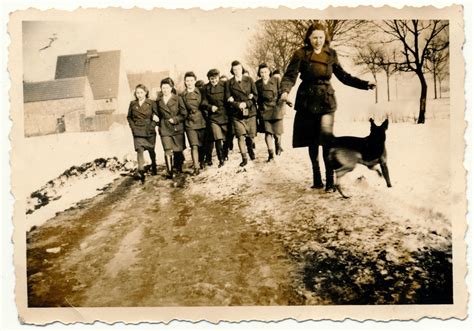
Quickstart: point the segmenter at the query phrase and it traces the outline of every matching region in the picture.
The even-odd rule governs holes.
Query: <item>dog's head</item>
[[[388,128],[389,121],[387,119],[379,126],[376,125],[374,120],[371,117],[370,119],[371,126],[370,129],[370,136],[374,137],[378,139],[382,139],[385,140],[385,132]]]

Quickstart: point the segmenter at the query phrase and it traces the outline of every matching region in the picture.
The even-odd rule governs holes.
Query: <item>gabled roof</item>
[[[42,101],[64,99],[82,97],[85,95],[85,89],[87,81],[87,77],[76,77],[74,78],[69,78],[56,80],[36,82],[23,82],[24,103]]]
[[[56,67],[55,79],[71,78],[74,77],[87,76],[89,80],[94,97],[94,99],[101,99],[116,98],[118,94],[120,65],[120,50],[101,52],[94,50],[90,50],[83,54],[79,54],[58,56]]]
[[[132,90],[139,84],[143,84],[149,89],[160,86],[161,80],[169,76],[169,71],[154,72],[152,71],[146,71],[139,73],[127,73],[128,83],[129,81],[130,90]]]

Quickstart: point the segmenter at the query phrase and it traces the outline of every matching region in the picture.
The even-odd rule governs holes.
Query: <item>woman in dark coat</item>
[[[191,147],[191,154],[193,162],[194,174],[199,174],[199,170],[204,158],[204,147],[206,131],[206,120],[201,110],[202,95],[199,89],[195,87],[196,77],[193,72],[186,72],[184,79],[186,89],[180,96],[185,106],[187,115],[185,119],[185,129],[189,144]]]
[[[334,189],[333,170],[329,163],[328,157],[329,149],[328,145],[333,137],[334,112],[336,111],[336,101],[333,88],[330,81],[333,72],[343,84],[360,89],[373,89],[376,85],[352,76],[343,70],[339,62],[336,51],[329,47],[329,40],[325,26],[319,23],[315,23],[308,28],[304,41],[305,46],[294,52],[281,83],[281,100],[286,101],[291,89],[294,85],[299,74],[302,81],[297,91],[295,106],[296,113],[294,122],[293,139],[293,147],[308,147],[313,169],[313,188],[322,188],[323,184],[321,178],[318,160],[318,145],[323,145],[323,157],[326,170],[326,190]]]
[[[269,154],[268,158],[268,162],[274,159],[274,153],[272,137],[274,138],[275,151],[277,155],[280,155],[282,151],[281,144],[281,136],[283,133],[283,107],[279,107],[278,102],[280,82],[276,77],[270,77],[270,69],[265,63],[261,63],[258,69],[258,76],[261,77],[256,83],[256,87],[258,92],[258,110],[263,121],[265,134],[265,139]]]
[[[171,78],[165,78],[160,82],[162,92],[157,100],[159,123],[159,131],[165,155],[165,161],[169,179],[173,177],[174,157],[175,154],[181,154],[185,148],[184,131],[184,122],[187,115],[184,104],[181,98],[174,93],[174,83]]]
[[[152,175],[156,175],[156,157],[155,150],[156,136],[157,114],[157,104],[152,100],[148,99],[149,93],[148,89],[142,83],[136,86],[134,94],[136,99],[130,103],[128,111],[127,119],[133,135],[134,141],[134,148],[137,153],[138,173],[140,179],[143,184],[145,180],[144,165],[144,151],[147,150],[149,154],[152,163],[151,168]]]
[[[242,156],[242,161],[239,166],[244,166],[248,163],[247,153],[253,161],[255,159],[254,146],[254,138],[257,134],[256,119],[257,114],[255,101],[257,97],[257,92],[255,84],[252,78],[244,74],[244,69],[239,61],[233,61],[231,65],[231,72],[234,76],[228,82],[226,86],[226,96],[232,115],[232,121],[235,136],[238,138],[239,149]]]
[[[218,167],[223,167],[227,153],[227,149],[226,138],[228,134],[228,123],[229,121],[225,104],[226,100],[225,96],[226,90],[225,83],[219,80],[219,70],[215,69],[210,69],[207,74],[209,81],[203,88],[203,101],[202,106],[207,112],[211,131],[215,142],[217,155],[219,162]]]

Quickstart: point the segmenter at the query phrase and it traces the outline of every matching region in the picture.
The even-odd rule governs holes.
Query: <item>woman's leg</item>
[[[312,165],[313,179],[313,183],[312,188],[316,188],[319,189],[324,187],[323,183],[322,182],[319,164],[319,160],[318,155],[319,145],[315,143],[316,144],[309,145],[308,150]]]
[[[254,144],[255,146],[253,137],[247,136],[245,137],[245,141],[249,156],[251,160],[253,160],[255,159]]]
[[[247,152],[246,137],[247,136],[243,135],[238,137],[238,144],[240,152],[242,156],[242,161],[240,164],[241,167],[245,166],[248,162]]]
[[[320,140],[323,147],[323,157],[326,173],[326,191],[333,190],[334,188],[334,172],[331,164],[329,158],[329,152],[332,141],[334,137],[333,133],[334,117],[334,113],[329,113],[321,116],[321,133]]]
[[[274,159],[274,152],[272,146],[273,141],[271,133],[265,133],[265,140],[267,147],[269,156],[267,162],[269,162]]]
[[[276,155],[280,155],[283,150],[281,146],[281,135],[279,134],[274,134],[275,143],[275,147]]]
[[[223,146],[222,139],[217,139],[215,142],[216,147],[216,151],[219,162],[219,163],[218,167],[222,167],[224,164],[225,159],[224,156]]]
[[[154,149],[148,149],[148,151],[151,161],[151,173],[152,175],[156,175],[157,173],[156,154],[154,150]]]
[[[139,178],[142,183],[145,181],[144,166],[144,149],[143,147],[139,147],[137,150],[137,156],[138,170],[138,174]]]
[[[194,145],[192,146],[191,147],[191,154],[193,163],[194,173],[195,174],[199,174],[200,165],[199,154],[199,146],[195,145]]]
[[[171,179],[173,178],[173,150],[169,149],[165,150],[165,160],[167,172],[167,176],[170,180]]]

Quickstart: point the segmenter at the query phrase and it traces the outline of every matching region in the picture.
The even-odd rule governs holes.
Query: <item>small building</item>
[[[126,73],[121,62],[121,51],[117,50],[100,52],[96,50],[87,50],[86,53],[58,56],[56,65],[55,78],[57,80],[76,77],[87,77],[89,81],[92,90],[96,113],[94,118],[87,118],[86,131],[94,131],[107,130],[114,121],[125,122],[130,100],[130,91]]]
[[[64,132],[74,132],[85,131],[85,118],[94,116],[96,112],[96,105],[94,101],[93,93],[87,77],[75,77],[48,81],[34,82],[23,82],[23,88],[24,110],[24,132],[25,136],[33,136]]]

